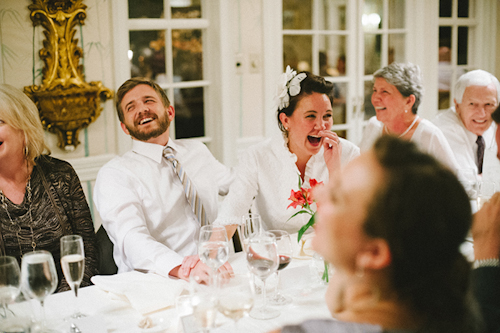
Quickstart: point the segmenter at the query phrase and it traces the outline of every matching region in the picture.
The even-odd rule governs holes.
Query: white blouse
[[[418,146],[420,150],[433,156],[456,173],[459,168],[452,150],[442,131],[435,125],[426,119],[425,119],[421,119],[410,140]],[[362,152],[370,149],[375,142],[383,133],[384,124],[376,119],[376,116],[373,116],[365,127],[362,140],[360,144],[360,148]]]
[[[280,229],[292,233],[296,233],[302,226],[308,222],[310,215],[306,214],[300,214],[289,220],[294,213],[300,210],[300,205],[295,209],[289,207],[291,190],[297,191],[300,173],[296,165],[297,156],[290,152],[283,139],[275,137],[250,147],[241,157],[236,172],[236,178],[230,187],[228,196],[224,199],[215,223],[222,224],[234,224],[234,220],[241,221],[241,217],[247,214],[251,208],[252,213],[260,214],[265,230]],[[327,183],[329,176],[327,167],[324,160],[322,148],[318,153],[310,158],[306,166],[303,187],[309,187],[309,180],[314,179]],[[359,155],[359,148],[351,142],[341,138],[342,151],[341,164],[343,165]]]

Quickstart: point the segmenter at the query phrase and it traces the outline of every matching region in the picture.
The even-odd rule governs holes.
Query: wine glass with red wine
[[[280,280],[280,271],[287,267],[291,261],[293,252],[291,240],[290,235],[286,231],[280,230],[270,230],[269,232],[275,235],[276,239],[277,248],[279,256],[279,264],[278,269],[276,272],[277,277],[276,281],[277,281],[274,293],[269,300],[269,304],[274,305],[285,305],[291,303],[292,301],[291,297],[287,295],[282,294],[279,290]]]

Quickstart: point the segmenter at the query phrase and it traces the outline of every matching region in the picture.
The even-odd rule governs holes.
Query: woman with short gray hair
[[[414,142],[421,150],[432,155],[444,164],[456,172],[458,166],[452,151],[446,139],[440,129],[426,119],[419,118],[417,113],[423,93],[422,81],[420,68],[416,65],[409,63],[393,63],[376,71],[373,78],[373,91],[371,100],[376,112],[376,116],[372,117],[365,128],[363,137],[359,148],[363,151],[370,149],[376,139],[383,135],[391,135]]]

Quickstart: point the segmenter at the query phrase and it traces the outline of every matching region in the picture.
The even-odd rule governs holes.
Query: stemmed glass
[[[31,298],[39,300],[41,307],[41,328],[40,332],[51,332],[46,330],[46,318],[45,314],[44,301],[46,297],[54,292],[58,283],[58,278],[53,257],[51,253],[47,251],[41,250],[27,253],[22,256],[21,269],[22,290]]]
[[[279,264],[278,269],[276,272],[277,277],[276,281],[277,281],[274,294],[269,300],[270,305],[285,305],[291,303],[292,301],[291,297],[283,294],[279,292],[280,276],[280,271],[289,265],[291,261],[292,256],[293,252],[292,244],[290,236],[287,231],[279,230],[270,230],[269,232],[275,235],[276,239],[277,248],[279,257]]]
[[[85,259],[83,239],[78,235],[67,235],[60,238],[61,267],[67,282],[74,293],[76,306],[75,305],[75,310],[71,318],[81,318],[86,316],[79,311],[78,302],[78,290],[84,275]]]
[[[14,302],[14,301],[20,292],[21,282],[20,273],[20,269],[16,258],[11,256],[0,256],[0,301],[2,305],[3,310],[3,314],[0,314],[0,317],[6,318],[9,310],[13,314],[11,310],[8,309],[8,304]]]
[[[217,313],[217,296],[215,292],[215,288],[209,288],[208,286],[198,285],[195,293],[191,297],[191,304],[193,311],[193,315],[202,332],[207,333],[215,326],[215,321]]]
[[[492,197],[495,192],[495,183],[491,182],[482,181],[478,182],[478,188],[477,205],[477,209],[480,210],[484,204],[486,202]]]
[[[229,254],[229,247],[226,229],[222,226],[214,225],[208,225],[201,227],[199,236],[198,253],[201,260],[212,269],[212,271],[209,284],[213,286],[217,286],[218,274],[218,269],[228,260]]]
[[[263,230],[262,222],[259,214],[249,214],[242,217],[242,222],[238,227],[238,231],[240,239],[241,244],[245,253],[246,253],[246,249],[248,245],[248,239],[254,235],[260,234]]]
[[[235,327],[235,331],[237,331],[237,323],[241,318],[249,313],[253,306],[254,302],[254,286],[248,275],[238,274],[230,279],[221,283],[221,290],[218,303],[218,310],[225,316],[233,320]]]
[[[276,238],[273,233],[263,232],[248,239],[248,247],[246,255],[249,269],[255,275],[262,280],[262,295],[263,303],[260,308],[254,308],[250,313],[250,317],[257,319],[271,319],[277,317],[281,313],[277,310],[273,309],[267,307],[266,296],[266,287],[265,282],[267,278],[277,270],[279,263],[279,257],[276,242]]]

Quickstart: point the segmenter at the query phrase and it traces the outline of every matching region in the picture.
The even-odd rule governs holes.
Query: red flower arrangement
[[[323,185],[323,182],[319,182],[312,178],[309,180],[310,188],[306,188],[302,187],[302,182],[300,176],[299,176],[298,191],[291,190],[291,195],[289,199],[291,202],[287,208],[291,207],[295,209],[298,206],[302,207],[302,209],[291,216],[288,220],[300,214],[304,214],[305,213],[311,215],[309,221],[303,226],[302,226],[298,232],[298,241],[300,241],[301,237],[308,229],[314,225],[315,221],[315,211],[310,207],[315,201],[313,194],[313,191],[315,187]]]

